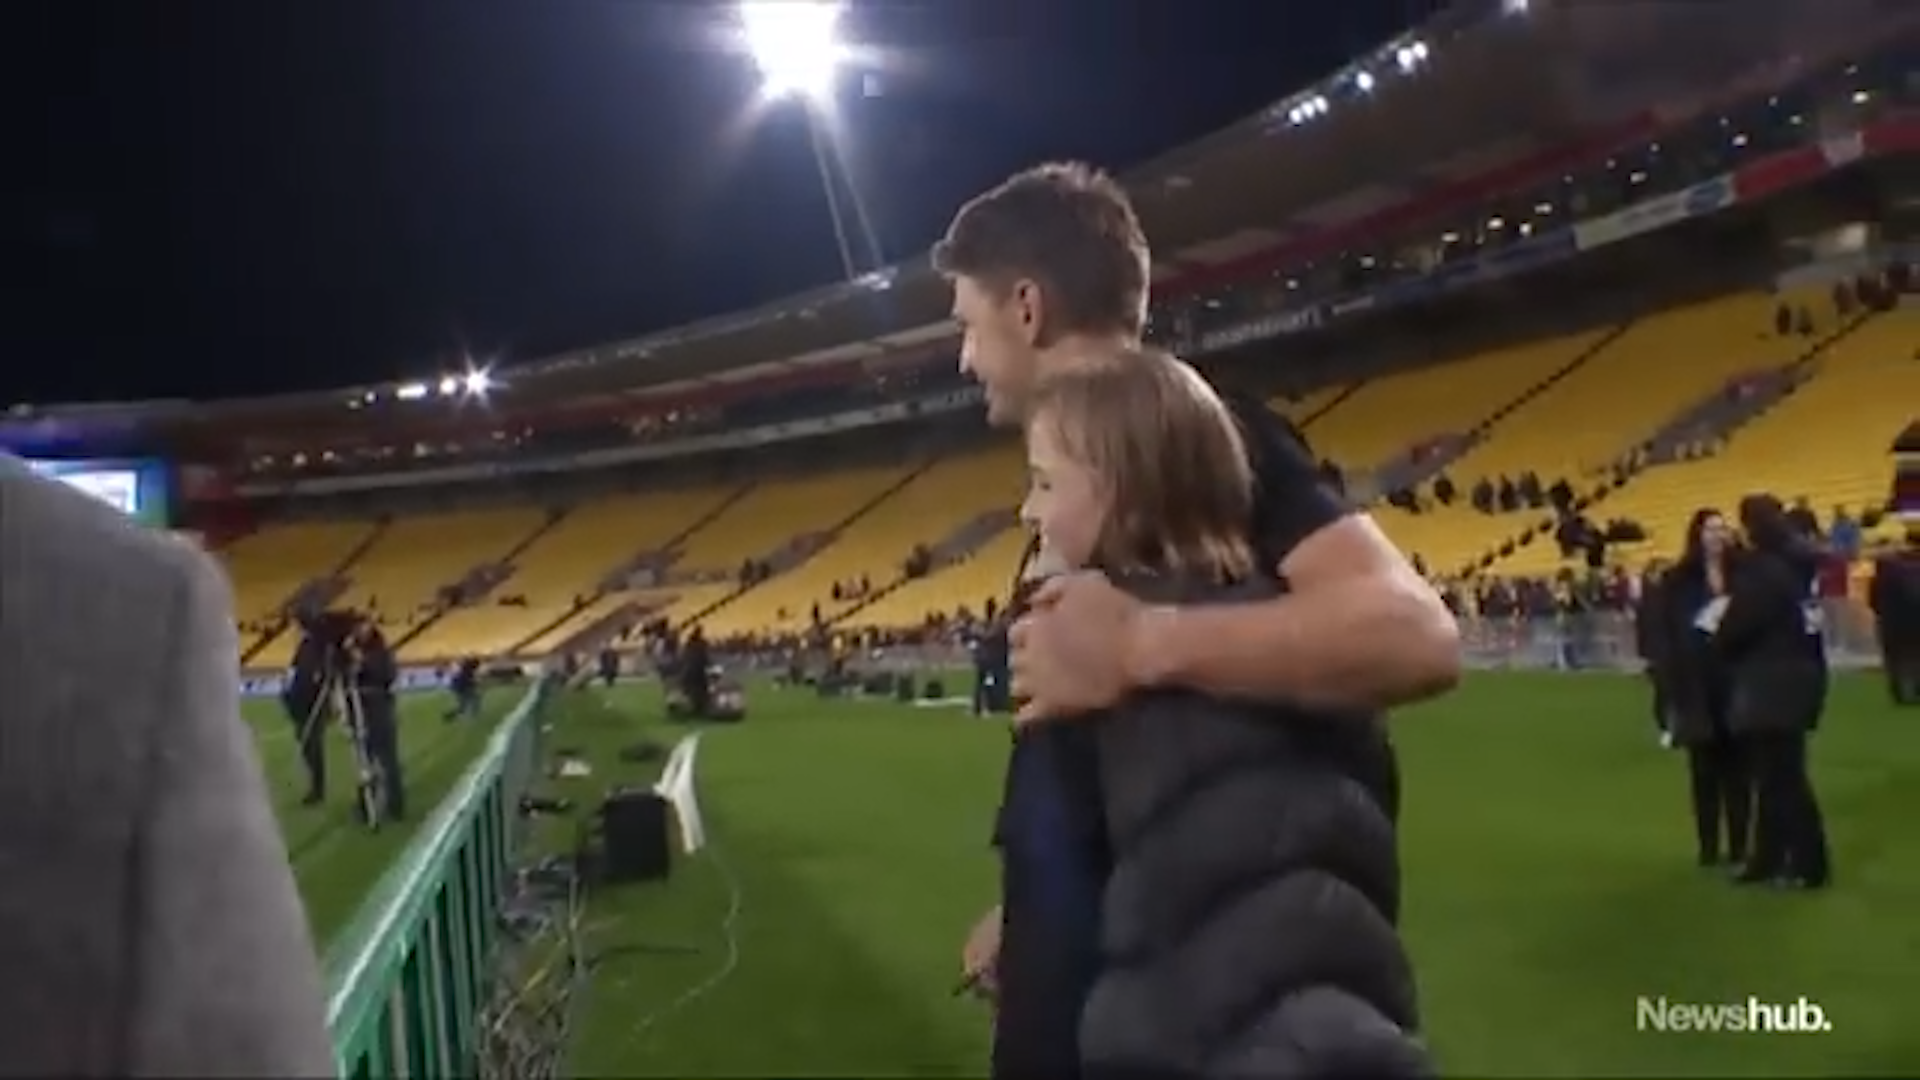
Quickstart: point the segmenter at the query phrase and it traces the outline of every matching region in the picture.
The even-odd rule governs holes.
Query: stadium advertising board
[[[157,528],[169,528],[174,519],[169,468],[158,459],[91,460],[47,460],[29,459],[27,463],[35,472],[60,480],[118,509],[139,521]]]

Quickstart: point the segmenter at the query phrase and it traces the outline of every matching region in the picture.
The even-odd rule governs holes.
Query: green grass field
[[[1418,966],[1429,1034],[1443,1069],[1454,1075],[1907,1075],[1920,1061],[1920,1026],[1910,1020],[1914,957],[1920,954],[1920,865],[1907,838],[1920,815],[1920,714],[1891,710],[1875,682],[1842,681],[1816,745],[1817,775],[1835,851],[1837,886],[1825,895],[1739,890],[1693,865],[1681,758],[1654,745],[1641,683],[1617,676],[1478,676],[1450,699],[1395,718],[1407,787],[1403,828],[1407,935]],[[590,898],[589,931],[599,964],[569,1068],[574,1075],[981,1075],[988,1019],[978,1005],[950,997],[962,934],[994,896],[994,865],[985,841],[1006,747],[1004,728],[950,711],[876,702],[823,703],[802,693],[760,689],[747,725],[709,730],[697,764],[700,795],[715,843],[707,854],[680,861],[670,883],[609,889]],[[596,771],[557,792],[590,806],[612,783],[648,781],[659,766],[619,763],[616,750],[644,736],[666,742],[680,733],[659,721],[657,691],[627,688],[572,696],[553,712],[549,747],[577,747]],[[1685,1003],[1807,998],[1827,1010],[1829,1035],[1652,1034],[1636,1031],[1636,998],[1662,995]],[[344,839],[313,841],[301,864],[322,928],[339,919],[349,867],[357,876],[376,854]],[[423,723],[410,746],[428,772],[451,776],[469,744]]]
[[[457,725],[440,721],[448,700],[438,693],[402,697],[400,724],[403,763],[409,788],[409,819],[371,834],[352,820],[354,777],[351,750],[337,725],[329,730],[329,802],[316,808],[299,805],[306,786],[293,727],[276,699],[245,701],[242,712],[254,729],[275,807],[317,944],[324,950],[350,921],[357,905],[410,839],[416,825],[428,815],[478,753],[496,722],[524,691],[506,687],[490,692],[482,718]]]

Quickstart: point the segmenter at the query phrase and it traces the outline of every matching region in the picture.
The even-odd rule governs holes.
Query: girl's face
[[[1711,515],[1702,524],[1701,536],[1702,548],[1707,555],[1718,555],[1726,551],[1731,545],[1734,533],[1725,518],[1719,515]]]
[[[1026,443],[1029,461],[1029,489],[1020,511],[1022,523],[1040,536],[1043,551],[1060,562],[1077,569],[1090,563],[1107,514],[1107,501],[1097,477],[1088,468],[1065,455],[1053,425],[1039,417],[1029,425]]]

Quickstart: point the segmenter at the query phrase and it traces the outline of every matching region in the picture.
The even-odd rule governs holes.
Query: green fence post
[[[525,829],[518,808],[536,770],[540,721],[552,683],[542,678],[501,723],[483,751],[364,900],[349,927],[325,958],[329,1015],[339,1076],[349,1078],[468,1076],[476,1073],[481,1039],[478,1016],[488,997],[499,924],[496,918]]]

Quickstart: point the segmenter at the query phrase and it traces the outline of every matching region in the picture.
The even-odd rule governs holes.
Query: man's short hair
[[[1049,163],[1022,172],[964,205],[932,252],[935,269],[948,276],[964,276],[1003,291],[1022,279],[1036,282],[1042,291],[1048,323],[1042,336],[1120,333],[1138,337],[1144,328],[1151,269],[1150,249],[1128,195],[1110,175],[1083,163]]]

